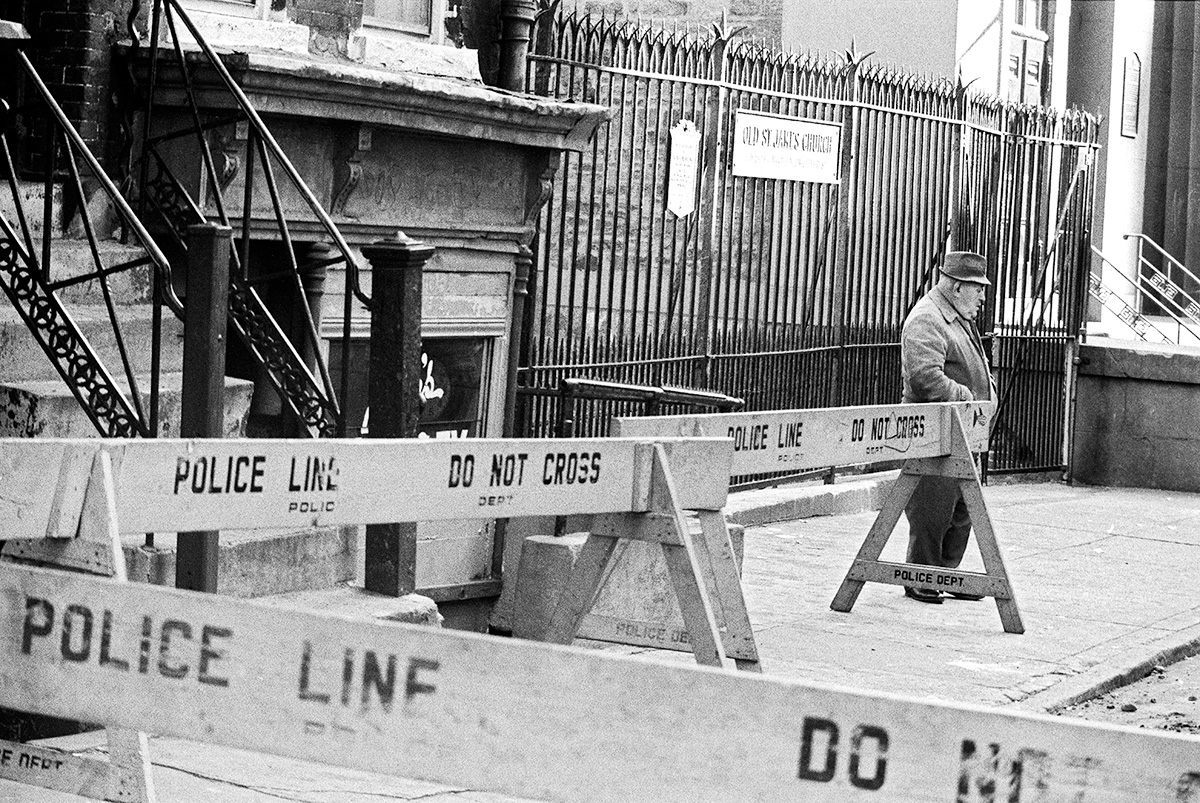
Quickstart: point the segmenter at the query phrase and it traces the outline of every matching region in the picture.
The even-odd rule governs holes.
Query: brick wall
[[[111,99],[112,44],[127,36],[126,19],[132,0],[11,0],[0,7],[3,18],[21,21],[32,36],[26,51],[42,79],[91,149],[103,159],[109,149],[109,129],[114,114]],[[25,172],[40,173],[44,152],[45,134],[41,131],[26,131],[18,140],[18,160]],[[21,103],[32,96],[33,89],[15,69],[6,69],[0,91],[11,102]]]
[[[627,18],[640,17],[648,22],[669,26],[676,25],[701,26],[705,28],[721,19],[722,11],[726,10],[729,27],[733,29],[744,27],[740,37],[760,39],[777,46],[781,40],[783,0],[587,0],[581,4],[581,9],[597,14],[616,15]]]

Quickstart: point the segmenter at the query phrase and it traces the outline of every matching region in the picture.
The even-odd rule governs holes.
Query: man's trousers
[[[910,529],[907,562],[955,569],[962,560],[971,530],[971,521],[957,479],[937,476],[922,476],[905,510]]]

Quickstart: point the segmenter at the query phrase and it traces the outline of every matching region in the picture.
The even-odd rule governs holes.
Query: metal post
[[[188,227],[186,320],[184,342],[180,435],[191,438],[220,438],[223,434],[225,356],[229,276],[229,259],[233,231],[227,226],[206,223]],[[176,556],[176,587],[213,593],[217,591],[218,575],[219,531],[178,533]]]
[[[698,387],[708,387],[711,372],[710,309],[712,302],[712,285],[718,261],[715,255],[721,234],[718,216],[717,199],[721,197],[721,180],[723,165],[720,155],[729,101],[727,50],[733,34],[728,31],[724,19],[714,27],[715,35],[711,52],[717,86],[705,94],[704,110],[702,163],[704,168],[697,221],[697,260],[696,320],[692,324],[696,355],[702,356],[693,372],[692,383]]]
[[[501,0],[500,6],[501,28],[499,81],[502,88],[517,92],[524,92],[526,88],[526,67],[531,34],[537,11],[536,3],[532,0]]]
[[[848,278],[851,218],[851,193],[854,188],[854,178],[851,174],[859,130],[860,109],[858,104],[859,88],[858,69],[869,54],[859,54],[851,50],[846,53],[849,90],[848,104],[842,108],[849,110],[850,118],[849,130],[843,125],[839,163],[839,183],[837,193],[836,228],[835,236],[836,240],[832,281],[832,296],[834,305],[834,337],[837,350],[833,352],[833,368],[828,399],[830,406],[840,406],[846,403],[846,395],[844,386],[846,353],[846,328],[848,316]]]
[[[361,250],[372,266],[372,296],[368,399],[369,407],[369,436],[373,438],[416,437],[421,402],[417,393],[420,383],[422,275],[424,265],[434,252],[433,248],[398,233],[396,240],[382,241]],[[415,591],[416,558],[416,524],[411,522],[371,525],[366,526],[364,587],[367,591],[394,596],[410,594]]]

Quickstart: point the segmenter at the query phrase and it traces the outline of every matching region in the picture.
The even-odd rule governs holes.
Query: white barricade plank
[[[109,763],[97,759],[76,756],[69,753],[36,745],[0,740],[0,778],[25,784],[99,800],[109,799],[111,788]]]
[[[9,542],[4,549],[3,556],[108,577],[122,583],[129,582],[117,522],[113,468],[108,452],[72,445],[57,464],[60,472],[46,539]],[[37,751],[21,744],[19,754],[10,749],[0,751],[0,777],[97,799],[151,803],[156,800],[146,736],[139,732],[118,727],[108,729],[109,764],[52,750]],[[109,621],[102,622],[102,643],[109,638]],[[92,623],[84,624],[87,639],[91,637]],[[75,524],[67,525],[72,510]],[[64,639],[64,655],[70,644]],[[7,762],[15,754],[15,762]]]
[[[7,567],[0,576],[0,704],[270,753],[539,799],[772,800],[796,799],[973,800],[987,789],[999,800],[1022,799],[1031,791],[1048,800],[1168,800],[1200,787],[1200,739],[1057,718],[902,699],[758,676],[624,658],[591,651],[391,623],[367,622],[140,584],[121,584],[44,569]]]
[[[807,470],[832,466],[866,464],[943,455],[947,453],[951,410],[960,410],[968,431],[968,439],[974,451],[986,451],[994,402],[961,402],[955,403],[889,405],[752,412],[630,418],[614,417],[611,432],[614,436],[729,437],[734,439],[733,475]]]
[[[305,526],[646,510],[652,443],[630,439],[499,440],[191,440],[158,440],[104,441],[116,465],[118,514],[123,532]],[[66,455],[78,457],[78,449],[101,449],[101,442],[0,439],[0,479],[11,482],[0,501],[0,524],[7,538],[42,538],[63,519],[47,491],[47,477],[59,476]],[[723,439],[689,439],[665,443],[668,453],[682,466],[707,466],[683,487],[681,504],[690,509],[721,509],[727,494],[728,442]]]

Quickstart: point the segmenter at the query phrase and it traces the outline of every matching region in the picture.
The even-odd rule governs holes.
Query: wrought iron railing
[[[1102,275],[1090,274],[1088,293],[1119,320],[1138,340],[1150,343],[1160,344],[1177,342],[1179,338],[1173,338],[1160,326],[1140,311],[1138,304],[1130,302],[1127,298],[1134,298],[1142,292],[1142,283],[1137,275],[1130,275],[1105,256],[1094,244],[1091,250],[1105,269]],[[1177,325],[1195,335],[1195,331],[1179,316],[1170,315]],[[1114,283],[1120,286],[1121,290],[1113,289]],[[1118,282],[1106,282],[1105,279],[1116,279]]]
[[[161,376],[162,304],[182,315],[182,306],[172,287],[170,266],[164,254],[99,163],[22,50],[17,49],[14,57],[33,91],[34,101],[16,112],[3,103],[0,142],[16,223],[0,214],[0,286],[100,434],[109,437],[154,436],[159,430],[159,385]],[[111,283],[115,276],[137,270],[148,271],[152,306],[152,355],[146,404]],[[10,147],[10,135],[20,114],[27,129],[43,133],[45,167],[44,198],[40,243],[36,244]],[[120,361],[125,388],[111,374],[73,318],[62,298],[64,292],[83,285],[98,287]],[[63,197],[71,198],[91,258],[91,267],[64,275],[55,270],[57,252],[65,243],[56,233],[53,219],[55,187],[61,180]],[[95,191],[102,195],[143,254],[116,265],[105,265],[100,252],[100,233],[93,212]],[[85,192],[85,184],[96,189],[91,197]]]
[[[902,73],[852,52],[835,59],[787,53],[739,40],[718,25],[709,34],[681,32],[559,9],[541,15],[526,82],[538,94],[604,103],[615,111],[587,152],[562,156],[551,196],[541,215],[519,379],[524,387],[550,389],[565,375],[644,384],[685,384],[744,398],[749,410],[882,403],[899,398],[899,337],[906,313],[933,282],[946,248],[971,248],[985,254],[997,289],[982,322],[1008,363],[997,370],[1012,418],[1003,428],[1013,447],[1003,449],[993,467],[1016,471],[1061,465],[1062,448],[1044,448],[1063,428],[1040,410],[1065,419],[1061,388],[1065,361],[1041,353],[1053,342],[1061,353],[1077,331],[1086,296],[1098,121],[1086,113],[1025,106],[968,92],[961,84]],[[840,128],[837,181],[797,181],[741,175],[732,169],[738,113],[783,117]],[[690,204],[677,216],[669,204],[678,131],[698,138]],[[552,408],[525,406],[519,418],[530,433],[546,428]],[[1059,381],[1025,382],[1021,372],[1043,373],[1053,363]]]
[[[1131,233],[1123,235],[1123,239],[1135,239],[1137,248],[1136,269],[1138,278],[1139,310],[1145,314],[1154,314],[1159,311],[1174,320],[1181,331],[1186,330],[1196,341],[1200,341],[1196,329],[1200,324],[1200,278],[1149,236],[1143,233]]]
[[[277,141],[223,61],[178,0],[154,0],[146,66],[142,126],[143,153],[138,171],[139,204],[161,220],[177,251],[186,248],[185,227],[211,217],[234,228],[236,240],[231,257],[230,321],[281,397],[301,423],[303,431],[313,435],[346,435],[346,424],[338,399],[346,399],[350,372],[343,371],[339,389],[335,390],[320,344],[318,327],[307,301],[303,275],[342,263],[345,283],[342,347],[342,365],[349,364],[351,306],[356,299],[370,306],[360,286],[359,266],[354,253],[330,216]],[[229,124],[245,126],[246,137],[242,171],[244,186],[240,227],[235,224],[223,197],[225,173],[217,169],[207,134]],[[283,246],[283,268],[257,273],[250,271],[253,209],[257,173],[261,173],[273,213],[275,235]],[[299,259],[283,204],[276,167],[305,204],[331,245],[329,258]],[[203,183],[212,211],[187,193],[184,183],[170,170],[163,151],[184,136],[197,143],[203,168]],[[292,344],[257,291],[261,283],[284,278],[303,320],[300,344]],[[172,77],[178,80],[185,99],[189,123],[176,130],[154,131],[158,117],[157,98],[168,59]],[[198,70],[211,71],[232,100],[233,110],[205,110],[197,99]],[[169,44],[166,57],[160,51],[164,37]]]

